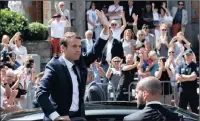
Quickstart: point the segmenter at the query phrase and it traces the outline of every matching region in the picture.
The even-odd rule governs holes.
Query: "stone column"
[[[51,17],[51,1],[43,1],[43,24],[46,25],[48,24],[48,21]]]
[[[70,11],[71,21],[72,26],[71,27],[71,31],[76,32],[77,35],[81,37],[84,37],[85,27],[85,1],[83,0],[70,0],[70,2],[72,5],[72,7]]]

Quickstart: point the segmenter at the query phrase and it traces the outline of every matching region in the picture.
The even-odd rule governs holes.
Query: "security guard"
[[[185,61],[180,64],[176,69],[176,79],[179,83],[180,81],[179,92],[179,107],[184,109],[187,110],[188,102],[191,108],[192,112],[197,113],[198,113],[198,108],[197,110],[199,103],[199,98],[197,92],[197,76],[199,72],[198,73],[198,68],[197,64],[193,61],[193,53],[191,49],[189,49],[185,51],[184,54]]]

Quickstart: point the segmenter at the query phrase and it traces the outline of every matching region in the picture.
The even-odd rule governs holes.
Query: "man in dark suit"
[[[86,88],[84,101],[86,102],[95,101],[105,101],[106,97],[105,98],[105,93],[100,85],[98,85],[94,79],[94,74],[92,70],[89,70],[88,73],[88,77],[87,84]]]
[[[127,27],[125,28],[130,29],[132,30],[133,28],[133,23],[134,21],[132,17],[133,13],[137,12],[135,11],[135,7],[133,6],[134,4],[133,0],[128,0],[128,6],[125,10],[125,16],[127,23]]]
[[[109,65],[107,65],[111,62],[112,58],[117,56],[121,58],[122,59],[124,58],[124,54],[122,44],[120,41],[114,38],[113,39],[113,34],[112,30],[109,30],[109,39],[103,51],[101,59],[101,63],[104,70],[104,72],[108,72],[107,71]]]
[[[171,111],[163,107],[161,103],[160,104],[160,100],[162,89],[162,87],[160,81],[154,77],[146,77],[139,81],[136,87],[136,97],[138,106],[141,107],[141,106],[146,104],[146,105],[143,110],[137,112],[129,115],[124,118],[124,121],[165,121],[180,121],[180,117],[181,118],[178,114],[178,113],[171,112]]]
[[[83,56],[81,56],[81,42],[80,38],[76,37],[75,33],[71,32],[67,33],[61,40],[60,49],[61,47],[62,56],[52,58],[46,66],[45,70],[44,75],[40,81],[36,95],[37,100],[41,107],[45,115],[44,120],[68,120],[79,117],[84,117],[85,113],[84,108],[84,98],[85,88],[87,76],[87,68],[101,53],[107,41],[109,32],[109,23],[103,12],[96,10],[98,16],[104,27],[101,33],[99,38],[94,45],[91,51]],[[84,118],[81,119],[84,120]]]
[[[95,42],[95,40],[91,38],[93,38],[93,31],[89,30],[88,29],[85,33],[85,37],[87,38],[81,40],[81,43],[82,47],[81,48],[82,54],[89,53],[87,52],[91,51],[92,48]]]

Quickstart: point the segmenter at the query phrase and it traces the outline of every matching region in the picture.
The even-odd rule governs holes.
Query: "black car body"
[[[134,102],[88,102],[90,103],[85,103],[85,112],[87,121],[122,121],[124,117],[132,113],[139,111],[139,109],[137,109],[137,104]],[[3,120],[14,120],[12,121],[21,120],[26,120],[39,121],[43,120],[44,115],[41,109],[39,107],[38,109],[26,110],[18,112],[6,114],[2,115],[1,118]],[[184,121],[199,121],[199,116],[196,114],[184,110],[177,107],[166,105],[164,105],[165,107],[174,112],[176,112],[184,116]]]

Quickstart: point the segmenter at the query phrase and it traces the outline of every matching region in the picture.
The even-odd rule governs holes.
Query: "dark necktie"
[[[76,74],[78,83],[80,84],[80,78],[75,65],[72,66],[72,67],[75,74]]]

